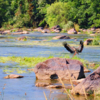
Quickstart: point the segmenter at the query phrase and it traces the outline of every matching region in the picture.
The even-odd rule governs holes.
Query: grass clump
[[[14,64],[16,65],[10,66],[5,66],[3,69],[4,72],[7,73],[11,73],[15,72],[20,73],[26,73],[26,69],[28,68],[32,68],[36,66],[36,64],[40,63],[41,62],[45,61],[51,58],[53,58],[53,56],[45,57],[20,57],[11,56],[7,57],[0,57],[0,62],[3,63],[8,63],[9,62]],[[82,62],[85,67],[87,63],[87,61],[76,56],[75,55],[72,59],[78,60]],[[70,60],[70,56],[69,55],[58,57],[61,58],[69,58]]]
[[[0,57],[0,61],[1,63],[5,63],[10,61],[14,62],[19,63],[20,67],[21,66],[34,67],[37,63],[42,62],[48,59],[53,58],[52,56],[48,57],[19,57],[11,56],[9,57]]]
[[[21,66],[33,67],[37,64],[51,58],[53,58],[53,56],[45,57],[20,57],[10,56],[8,57],[0,57],[0,62],[3,63],[11,62],[15,62],[19,64]],[[75,59],[81,61],[82,63],[87,62],[85,60],[80,58],[76,56],[75,56],[71,59]],[[66,56],[62,56],[59,58],[70,58],[70,56],[68,55]]]
[[[92,41],[92,45],[99,45],[99,41],[95,39]]]

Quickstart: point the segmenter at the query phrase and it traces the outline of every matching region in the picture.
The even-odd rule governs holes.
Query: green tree
[[[60,25],[62,27],[64,27],[62,26],[68,22],[68,18],[70,7],[71,6],[66,3],[61,2],[57,2],[53,4],[51,4],[51,6],[47,8],[46,20],[50,27],[54,26],[55,25]]]
[[[7,21],[6,17],[5,17],[7,10],[8,5],[8,1],[4,0],[6,1],[3,0],[0,0],[0,28],[4,22]]]

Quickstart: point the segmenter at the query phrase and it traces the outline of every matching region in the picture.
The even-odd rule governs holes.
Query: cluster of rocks
[[[57,26],[53,26],[51,29],[45,29],[42,27],[35,28],[34,31],[38,31],[44,33],[48,33],[53,32],[58,33],[62,31],[62,30],[59,25],[55,25]],[[69,34],[77,34],[77,30],[76,32],[75,28],[72,28],[67,31],[67,30],[65,31]]]
[[[86,93],[88,96],[91,92],[93,94],[95,90],[96,95],[97,94],[99,93],[100,95],[100,92],[98,92],[100,88],[100,67],[98,68],[92,73],[84,79],[84,80],[74,87],[74,88],[71,92],[73,95],[74,93],[77,94],[83,95]],[[84,92],[85,89],[85,93]]]
[[[100,79],[100,67],[92,73],[86,77],[85,76],[84,72],[89,72],[89,70],[85,68],[81,62],[77,60],[68,59],[64,58],[53,58],[48,60],[47,60],[43,62],[39,63],[35,66],[34,70],[36,77],[36,79],[41,80],[46,80],[50,79],[48,80],[54,79],[59,80],[59,78],[63,80],[69,80],[71,79],[73,84],[76,86],[73,88],[72,88],[71,93],[73,94],[77,94],[84,95],[86,92],[86,94],[93,93],[95,91],[97,94],[100,87],[100,83],[99,85]],[[63,86],[61,85],[53,85],[50,83],[42,83],[37,82],[36,85],[37,87],[44,86],[42,87],[57,88],[63,88]],[[71,88],[72,87],[65,87],[67,88]]]
[[[80,61],[76,60],[69,59],[63,58],[53,58],[49,59],[43,62],[37,64],[34,69],[31,70],[34,71],[36,76],[36,82],[35,86],[39,87],[54,88],[61,88],[72,89],[71,92],[73,94],[78,94],[82,95],[87,94],[88,96],[91,92],[93,94],[95,90],[96,95],[97,94],[100,94],[99,90],[100,88],[100,68],[99,66],[96,70],[86,77],[84,73],[87,72],[89,72],[89,70],[85,68],[83,64]],[[50,83],[52,82],[50,81],[47,84],[46,81],[41,81],[44,80],[53,80],[51,79],[55,80],[53,79],[59,80],[59,78],[62,80],[72,80],[72,83],[76,86],[73,88],[70,86],[64,86]],[[24,76],[12,74],[7,76],[3,77],[6,79],[8,79],[23,78]],[[39,79],[40,81],[40,82],[38,81]]]
[[[38,31],[44,33],[49,33],[53,32],[58,33],[62,31],[63,30],[65,29],[60,29],[62,28],[58,25],[55,25],[57,26],[53,26],[52,28],[47,28],[39,27],[32,30],[33,29],[28,29],[25,31],[24,31],[21,29],[14,29],[8,30],[0,31],[0,34],[4,34],[2,35],[9,34],[15,34],[13,35],[20,34],[29,34],[29,31]],[[95,28],[85,29],[79,29],[79,32],[74,29],[76,28],[72,28],[68,30],[64,30],[69,34],[77,34],[84,33],[88,33],[92,36],[95,36],[95,33],[100,33],[100,28],[97,28],[93,27]],[[16,30],[16,32],[13,32],[13,30]]]
[[[29,34],[29,32],[28,31],[18,30],[16,32],[12,32],[12,30],[3,30],[5,31],[0,31],[0,34],[4,35],[9,34],[16,35],[25,34]]]
[[[59,25],[57,25],[55,26],[50,29],[45,29],[42,27],[35,28],[34,31],[38,31],[44,33],[56,32],[57,33],[61,32],[61,29]]]

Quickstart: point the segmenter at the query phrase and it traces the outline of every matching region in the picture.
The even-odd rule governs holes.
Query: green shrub
[[[63,29],[69,30],[69,29],[74,27],[74,23],[72,21],[68,21],[67,24],[63,25]]]
[[[40,27],[44,27],[46,25],[46,21],[44,20],[40,22],[39,25]]]
[[[77,24],[74,24],[74,27],[77,32],[79,31],[79,27],[81,27]]]

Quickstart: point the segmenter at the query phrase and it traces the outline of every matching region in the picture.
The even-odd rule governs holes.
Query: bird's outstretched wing
[[[80,44],[78,49],[77,49],[79,53],[82,52],[82,51],[84,47],[83,41],[80,41]]]
[[[74,53],[75,51],[72,47],[67,44],[67,42],[63,42],[63,46],[71,53]]]

